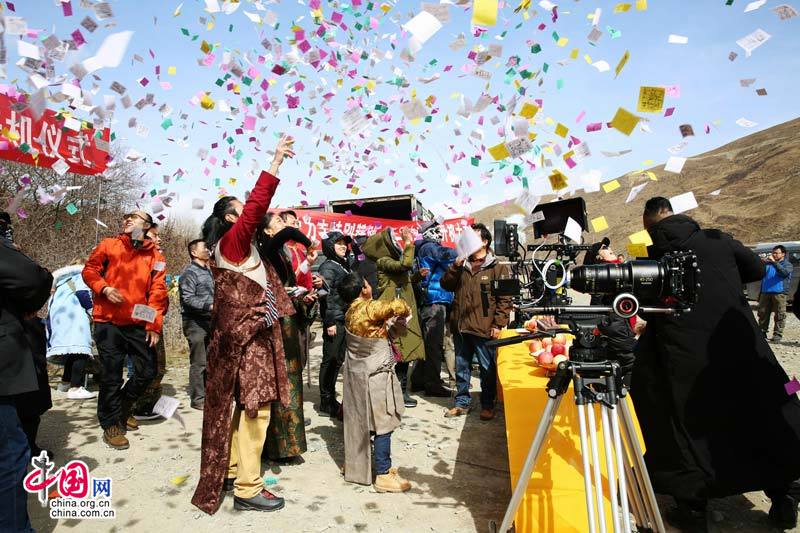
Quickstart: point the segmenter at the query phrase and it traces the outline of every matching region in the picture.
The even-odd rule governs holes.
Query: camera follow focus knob
[[[613,311],[619,316],[623,318],[630,318],[636,315],[639,309],[639,303],[635,296],[629,293],[621,293],[613,300]]]

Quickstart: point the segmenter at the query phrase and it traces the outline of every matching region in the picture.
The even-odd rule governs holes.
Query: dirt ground
[[[344,455],[341,424],[318,416],[313,406],[318,402],[317,375],[322,346],[318,340],[312,350],[311,364],[312,386],[305,389],[305,416],[312,421],[307,429],[308,449],[302,465],[286,466],[264,463],[269,489],[286,498],[286,508],[276,513],[235,512],[232,508],[232,496],[227,496],[216,516],[207,516],[189,503],[199,475],[202,412],[191,410],[187,393],[188,367],[183,357],[171,357],[163,392],[182,401],[179,411],[186,424],[186,433],[175,419],[142,422],[139,431],[127,433],[132,445],[128,451],[111,450],[102,441],[96,418],[96,400],[68,401],[63,393],[53,392],[54,408],[43,417],[38,444],[54,452],[57,467],[72,459],[85,460],[93,477],[112,477],[115,520],[52,520],[33,497],[29,499],[29,509],[35,531],[156,531],[164,533],[190,530],[195,533],[224,530],[281,532],[364,531],[380,532],[419,531],[461,532],[488,531],[489,520],[501,520],[510,493],[503,411],[491,422],[480,422],[476,411],[461,420],[442,417],[450,399],[431,399],[419,396],[419,407],[407,410],[401,428],[394,433],[392,450],[393,462],[414,487],[405,494],[377,494],[372,488],[345,483],[339,469]],[[766,514],[768,500],[759,492],[712,502],[712,517],[715,532],[770,532]],[[790,315],[782,344],[772,345],[788,373],[800,376],[800,322]],[[660,499],[662,510],[672,504],[668,498]]]

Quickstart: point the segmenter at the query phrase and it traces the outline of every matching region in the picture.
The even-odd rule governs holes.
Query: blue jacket
[[[440,280],[447,270],[457,257],[457,253],[454,249],[446,247],[432,240],[425,239],[416,242],[415,255],[417,259],[419,269],[427,268],[431,271],[421,284],[424,294],[423,305],[442,304],[452,304],[454,297],[453,293],[445,290],[441,287]]]
[[[46,323],[47,341],[47,357],[70,354],[92,354],[91,314],[92,302],[91,291],[85,283],[81,274],[84,265],[76,265],[59,269],[53,273],[53,292],[49,301]]]
[[[768,294],[788,294],[791,283],[793,266],[787,257],[779,263],[772,262],[766,264],[766,273],[761,284],[761,293]]]

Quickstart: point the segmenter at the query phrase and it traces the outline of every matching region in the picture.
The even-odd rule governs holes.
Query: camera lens
[[[664,295],[663,287],[667,279],[667,273],[658,261],[643,260],[617,264],[608,264],[586,265],[574,268],[570,273],[570,286],[577,291],[586,293],[612,295],[623,293],[631,293],[646,301],[655,301]]]

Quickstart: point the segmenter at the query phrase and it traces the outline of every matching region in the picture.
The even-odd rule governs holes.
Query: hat
[[[420,225],[418,230],[420,234],[423,234],[432,228],[439,225],[438,221],[433,220],[429,220],[431,221],[426,221],[424,222]]]
[[[591,265],[597,263],[597,256],[599,252],[602,248],[610,245],[610,240],[608,237],[604,237],[602,241],[592,244],[589,250],[585,254],[584,258],[583,265]]]

